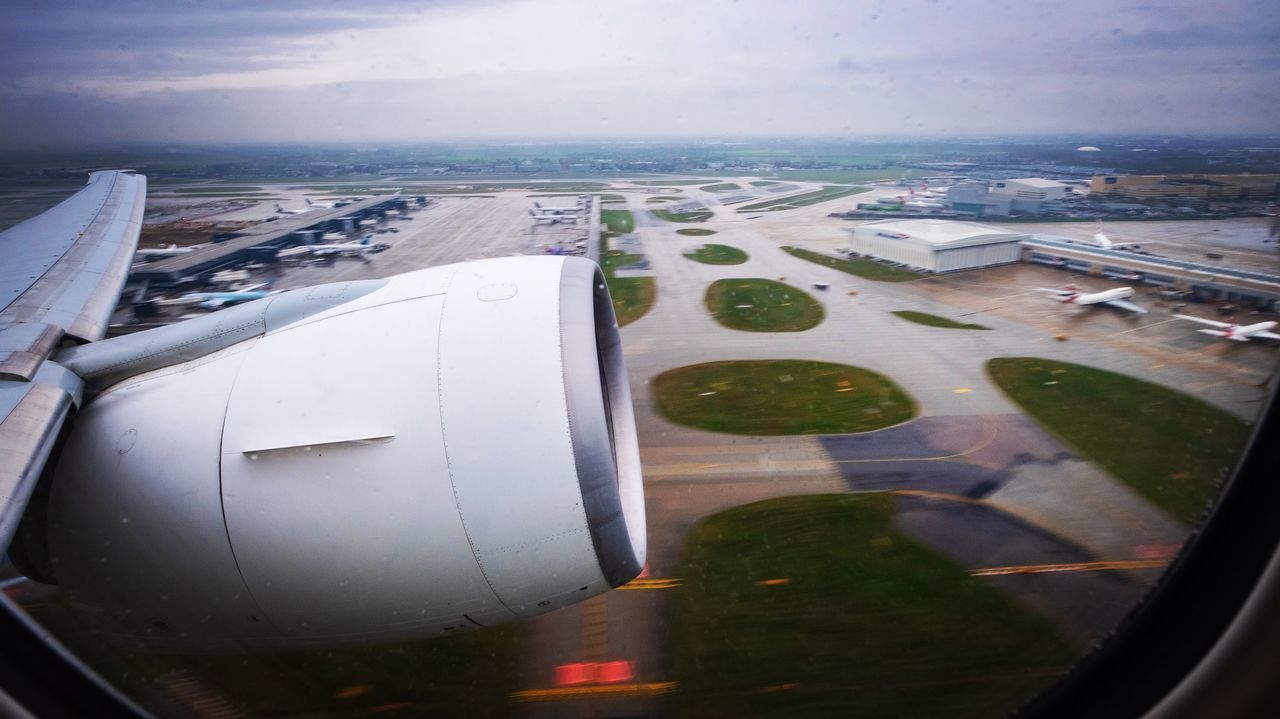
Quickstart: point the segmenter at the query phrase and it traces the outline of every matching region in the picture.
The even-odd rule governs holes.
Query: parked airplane
[[[1102,249],[1111,249],[1120,250],[1136,248],[1148,242],[1146,241],[1128,241],[1121,243],[1117,243],[1111,240],[1103,231],[1102,227],[1099,225],[1097,231],[1091,235],[1090,239],[1080,239],[1062,238],[1069,244],[1079,244]]]
[[[1216,321],[1187,315],[1175,314],[1175,317],[1211,326],[1217,329],[1201,329],[1196,331],[1203,333],[1239,342],[1245,342],[1255,339],[1262,339],[1280,341],[1280,335],[1269,331],[1278,325],[1276,321],[1265,321],[1247,325],[1241,325]]]
[[[1052,293],[1059,302],[1086,306],[1091,305],[1106,305],[1137,314],[1146,314],[1147,310],[1124,299],[1134,295],[1134,290],[1130,287],[1122,287],[1095,293],[1081,293],[1077,287],[1070,285],[1062,289],[1036,288],[1040,291]]]
[[[292,215],[305,214],[311,211],[313,208],[309,207],[305,209],[296,210],[294,209],[286,209],[277,203],[275,206],[278,214]]]
[[[156,304],[162,306],[185,305],[193,305],[205,309],[218,309],[268,297],[280,291],[265,290],[259,288],[266,287],[266,282],[237,290],[231,291],[199,292],[189,293],[176,298],[157,299]]]
[[[176,244],[172,244],[167,247],[153,248],[140,248],[135,251],[135,257],[145,260],[149,260],[179,255],[186,254],[194,251],[195,247],[178,247]]]
[[[307,253],[320,257],[336,255],[341,256],[358,256],[364,258],[369,254],[380,252],[391,247],[386,243],[372,243],[373,236],[367,233],[361,240],[335,244],[309,245],[304,245],[283,250],[277,253],[277,257],[288,257]]]
[[[309,209],[332,209],[346,203],[340,203],[336,201],[330,202],[315,202],[308,198],[304,200]]]
[[[575,206],[561,206],[557,207],[551,206],[544,207],[536,200],[533,204],[535,209],[540,213],[547,214],[576,214],[585,210],[585,202],[581,202]]]
[[[540,214],[531,209],[528,214],[536,221],[545,221],[551,224],[562,223],[576,223],[579,219],[577,215],[569,214],[564,214],[546,213]]]

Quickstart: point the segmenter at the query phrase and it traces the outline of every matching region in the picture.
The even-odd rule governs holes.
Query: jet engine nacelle
[[[48,558],[54,579],[110,633],[186,649],[229,650],[392,641],[467,630],[543,613],[599,594],[636,577],[646,559],[645,520],[634,418],[611,301],[597,265],[579,258],[521,257],[445,266],[397,276],[375,291],[200,358],[149,372],[109,387],[81,411],[59,459],[48,503]],[[296,292],[342,292],[343,283]]]

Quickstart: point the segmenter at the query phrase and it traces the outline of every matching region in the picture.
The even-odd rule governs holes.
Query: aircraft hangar
[[[933,219],[876,220],[851,228],[850,249],[857,254],[881,259],[932,272],[951,272],[1019,262],[1022,242],[1029,237],[1025,233],[1011,232],[976,223]]]

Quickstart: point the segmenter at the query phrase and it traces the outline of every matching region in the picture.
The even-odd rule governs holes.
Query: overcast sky
[[[616,1],[397,2],[121,0],[83,2],[2,0],[5,19],[0,28],[0,146],[17,147],[125,140],[165,142],[219,140],[369,141],[506,136],[550,137],[819,135],[824,136],[1021,134],[1051,132],[1264,133],[1280,129],[1280,2],[1268,0],[1133,2],[1122,0],[983,1],[917,0],[815,2],[666,0]]]

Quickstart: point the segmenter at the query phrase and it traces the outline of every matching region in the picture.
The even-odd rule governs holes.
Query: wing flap
[[[20,521],[27,503],[39,479],[42,469],[52,450],[58,434],[72,404],[72,399],[65,391],[52,385],[11,382],[0,382],[0,405],[11,406],[0,423],[0,547],[7,547]]]

